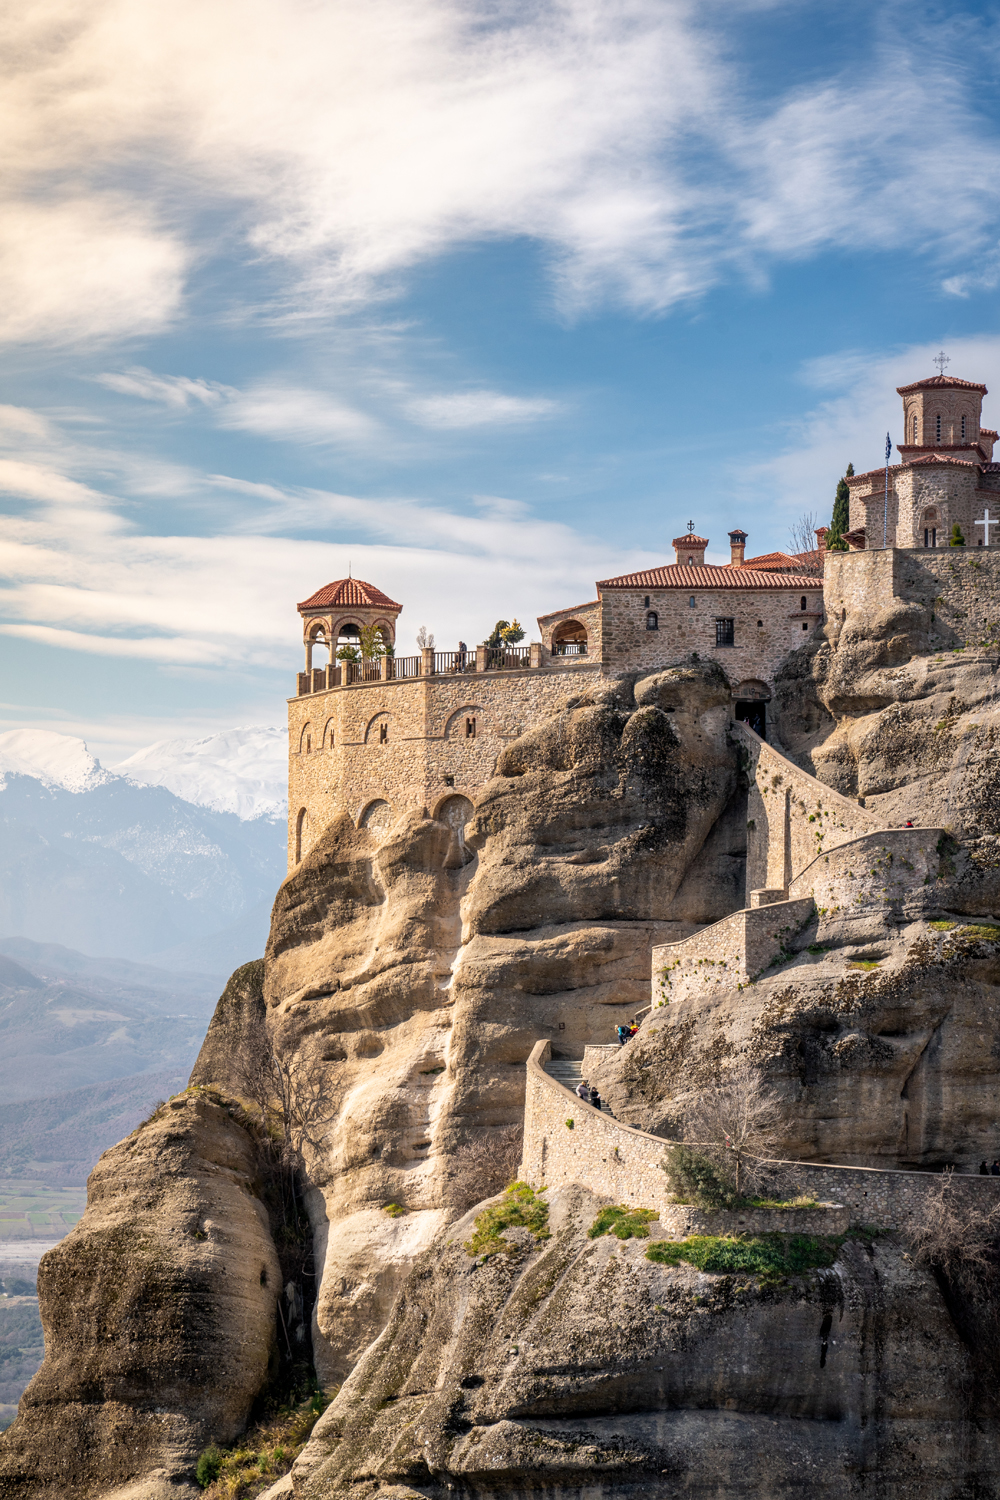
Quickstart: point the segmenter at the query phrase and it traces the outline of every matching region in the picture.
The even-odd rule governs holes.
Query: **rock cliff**
[[[294,1470],[296,1500],[379,1493],[400,1500],[456,1493],[486,1495],[710,1497],[905,1495],[915,1500],[997,1494],[997,1432],[988,1397],[976,1386],[973,1354],[958,1335],[941,1286],[892,1238],[847,1237],[831,1266],[762,1286],[752,1277],[653,1264],[644,1257],[649,1240],[588,1239],[599,1203],[578,1187],[553,1193],[549,1238],[540,1248],[520,1229],[516,1254],[470,1258],[461,1244],[472,1228],[468,1219],[452,1227],[446,1244],[421,1258],[405,1285],[390,1322],[317,1427],[312,1443]]]
[[[88,1182],[88,1207],[82,1222],[41,1262],[38,1280],[46,1359],[22,1398],[18,1417],[0,1444],[0,1495],[15,1500],[77,1500],[127,1487],[134,1500],[155,1500],[161,1489],[181,1495],[172,1482],[192,1478],[195,1459],[209,1441],[229,1442],[241,1431],[273,1357],[276,1299],[281,1289],[281,1272],[261,1200],[254,1143],[221,1101],[184,1094],[158,1110],[126,1140],[103,1155]]]
[[[449,1218],[449,1157],[464,1142],[521,1120],[524,1059],[539,1036],[607,1041],[615,1025],[647,1002],[651,946],[741,904],[745,841],[735,754],[726,734],[728,689],[717,666],[692,663],[606,687],[601,693],[573,700],[507,747],[463,835],[415,810],[380,838],[342,818],[334,822],[278,893],[266,961],[269,1023],[280,1052],[301,1075],[320,1078],[330,1106],[306,1152],[318,1254],[323,1268],[313,1333],[317,1368],[324,1381],[341,1380],[387,1317],[403,1274]],[[383,1209],[394,1202],[409,1212],[393,1219]]]

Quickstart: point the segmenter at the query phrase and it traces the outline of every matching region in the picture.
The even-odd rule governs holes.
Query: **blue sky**
[[[887,428],[899,439],[897,384],[934,373],[929,359],[943,344],[953,374],[1000,385],[1000,127],[996,86],[1000,22],[995,7],[578,1],[452,5],[435,0],[91,0],[57,0],[11,21],[0,129],[6,166],[0,220],[0,569],[0,729],[34,725],[83,735],[108,764],[152,740],[280,719],[302,654],[295,601],[351,568],[402,601],[401,648],[426,624],[442,648],[482,639],[499,615],[522,619],[592,597],[595,578],[669,559],[671,538],[691,519],[725,561],[727,528],[742,525],[755,553],[787,545],[788,526],[806,511],[826,520],[844,465],[877,466]],[[989,396],[983,413],[1000,427],[1000,397]]]

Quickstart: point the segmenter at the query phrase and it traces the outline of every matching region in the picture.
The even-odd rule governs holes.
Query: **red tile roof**
[[[745,560],[742,566],[746,568],[755,568],[767,571],[776,571],[783,568],[790,569],[800,558],[780,551],[769,553]]]
[[[689,534],[684,536],[673,539],[673,546],[678,547],[692,546],[695,547],[707,547],[710,540],[693,534]]]
[[[337,580],[325,586],[297,606],[298,611],[325,608],[364,606],[401,611],[402,607],[373,585],[359,579],[350,578]]]
[[[760,570],[728,566],[671,564],[641,572],[598,581],[598,589],[660,588],[697,589],[786,589],[819,588],[823,585],[817,577],[772,573]]]
[[[905,386],[896,388],[898,394],[902,395],[923,389],[955,388],[979,391],[984,395],[988,394],[987,386],[980,384],[942,375],[938,375]]]
[[[950,457],[945,454],[935,452],[916,459],[908,459],[901,463],[889,465],[889,472],[894,475],[904,468],[910,468],[923,465],[946,464],[974,467],[978,466],[975,461]],[[849,487],[884,475],[885,467],[881,466],[877,469],[847,477],[846,482]]]

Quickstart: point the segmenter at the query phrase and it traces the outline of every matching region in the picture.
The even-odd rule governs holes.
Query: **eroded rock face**
[[[521,1254],[478,1263],[461,1248],[471,1222],[456,1224],[443,1251],[424,1257],[413,1270],[388,1326],[321,1421],[295,1472],[295,1495],[303,1500],[376,1492],[398,1497],[511,1494],[685,1497],[819,1495],[839,1500],[862,1493],[936,1500],[943,1496],[997,1493],[995,1427],[984,1421],[969,1351],[959,1336],[937,1283],[893,1240],[846,1240],[832,1269],[807,1273],[766,1291],[742,1276],[708,1276],[689,1266],[662,1267],[645,1260],[646,1240],[587,1239],[599,1202],[576,1187],[552,1194],[551,1239],[537,1249],[526,1231],[513,1231]]]
[[[266,962],[269,1023],[282,1056],[321,1084],[330,1108],[306,1153],[318,1250],[324,1260],[313,1338],[317,1368],[324,1381],[341,1380],[382,1325],[407,1268],[449,1217],[448,1155],[478,1133],[521,1122],[525,1058],[539,1037],[570,1037],[576,1056],[586,1041],[612,1039],[614,1025],[647,1002],[651,946],[740,905],[745,841],[734,750],[727,738],[729,687],[714,664],[691,664],[613,685],[576,701],[510,744],[462,836],[419,810],[408,812],[382,837],[340,818],[327,831],[278,893]],[[394,1220],[383,1211],[392,1202],[409,1210]]]
[[[45,1361],[22,1398],[18,1417],[0,1444],[0,1495],[26,1500],[83,1500],[121,1490],[134,1500],[187,1493],[198,1453],[212,1441],[229,1442],[243,1429],[252,1401],[266,1381],[275,1335],[275,1305],[282,1280],[264,1208],[254,1193],[256,1170],[252,1141],[222,1104],[188,1094],[162,1107],[127,1139],[103,1155],[89,1179],[87,1212],[74,1230],[40,1262],[39,1293],[46,1348]]]
[[[654,1133],[683,1139],[684,1096],[724,1077],[727,1064],[743,1056],[755,1061],[781,1097],[784,1128],[776,1153],[786,1158],[866,1166],[939,1168],[950,1164],[975,1172],[981,1159],[997,1156],[1000,1113],[1000,945],[954,923],[943,932],[924,920],[890,927],[873,911],[867,937],[854,921],[823,916],[795,939],[798,956],[763,979],[707,1001],[677,1001],[654,1009],[633,1041],[594,1075],[618,1119]]]
[[[847,796],[862,796],[866,807],[885,825],[947,826],[958,840],[1000,835],[1000,778],[995,774],[1000,735],[1000,703],[996,694],[996,656],[975,650],[930,652],[921,607],[899,602],[899,608],[883,616],[856,611],[826,627],[827,641],[791,656],[775,682],[781,743],[814,775]]]

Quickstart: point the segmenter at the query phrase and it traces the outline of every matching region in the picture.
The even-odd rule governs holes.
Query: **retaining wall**
[[[751,781],[748,799],[746,901],[749,906],[751,891],[767,888],[787,891],[794,878],[814,862],[817,855],[880,829],[876,819],[865,810],[793,764],[741,722],[733,720],[729,733],[747,757],[746,772]]]
[[[776,1228],[792,1232],[801,1229],[796,1211],[743,1211],[713,1214],[684,1205],[671,1205],[668,1180],[660,1165],[669,1143],[597,1112],[543,1071],[552,1048],[547,1040],[536,1043],[527,1062],[523,1157],[519,1175],[535,1188],[577,1184],[611,1202],[658,1210],[661,1224],[668,1234],[758,1232]],[[777,1160],[770,1163],[774,1191],[783,1195],[800,1192],[832,1205],[828,1210],[799,1211],[810,1232],[840,1233],[848,1222],[902,1230],[918,1227],[925,1221],[929,1194],[936,1191],[942,1181],[937,1174]],[[953,1178],[954,1189],[976,1202],[1000,1194],[1000,1179],[964,1176]]]
[[[808,922],[816,907],[812,895],[738,911],[678,942],[655,946],[652,951],[652,1005],[688,999],[707,999],[737,985],[747,985],[764,972],[778,955],[783,945]]]

